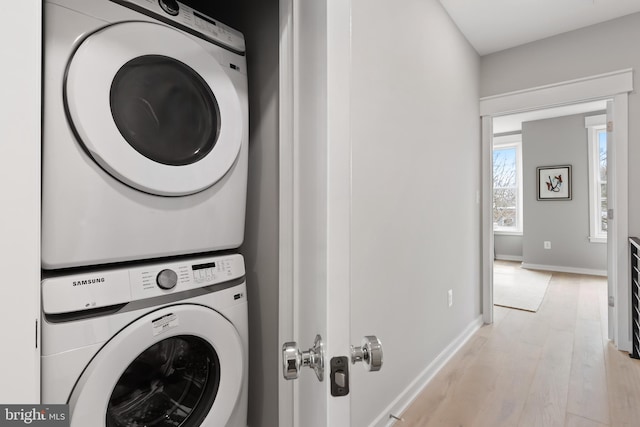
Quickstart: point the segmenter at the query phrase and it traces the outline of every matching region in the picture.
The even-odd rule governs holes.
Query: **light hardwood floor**
[[[434,378],[394,426],[464,427],[477,426],[569,427],[640,426],[640,361],[629,358],[627,352],[618,352],[607,339],[606,279],[600,277],[560,273],[554,273],[544,300],[538,312],[534,313],[495,306],[495,324],[482,327]]]

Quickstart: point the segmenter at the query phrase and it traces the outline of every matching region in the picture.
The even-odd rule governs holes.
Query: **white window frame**
[[[589,173],[589,220],[590,224],[589,237],[589,241],[593,243],[607,243],[607,233],[602,231],[600,225],[600,208],[601,204],[600,185],[599,160],[598,133],[603,130],[606,132],[606,114],[590,116],[585,117],[585,126],[587,130],[587,140]]]
[[[522,161],[522,133],[515,134],[496,136],[493,137],[493,142],[492,157],[494,149],[501,149],[515,147],[516,149],[516,169],[517,191],[517,226],[515,229],[511,228],[502,228],[494,224],[493,230],[495,235],[514,235],[523,236],[523,184]],[[492,187],[492,199],[493,197],[493,185]]]

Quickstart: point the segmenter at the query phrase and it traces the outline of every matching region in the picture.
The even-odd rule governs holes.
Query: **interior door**
[[[280,426],[341,427],[350,426],[350,396],[335,397],[331,395],[329,364],[334,356],[348,356],[350,349],[350,194],[349,69],[350,45],[350,0],[286,0],[281,2],[281,145],[280,149],[281,187],[280,226],[281,297],[280,342],[296,342],[299,350],[308,355],[316,336],[321,337],[322,345],[316,348],[316,353],[324,363],[324,374],[321,381],[312,369],[302,368],[296,381],[280,380]]]

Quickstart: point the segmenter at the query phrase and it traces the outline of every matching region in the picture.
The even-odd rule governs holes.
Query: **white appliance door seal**
[[[140,423],[148,422],[163,400],[156,394],[165,392],[168,387],[175,387],[175,381],[163,382],[160,375],[148,380],[135,380],[142,384],[137,390],[131,389],[131,399],[123,405],[113,401],[123,379],[140,357],[154,346],[160,345],[173,339],[182,339],[186,337],[204,342],[214,350],[217,357],[219,375],[213,403],[207,413],[198,421],[205,425],[226,425],[240,395],[246,368],[243,364],[244,357],[241,340],[234,326],[220,314],[212,309],[197,305],[182,304],[163,308],[147,314],[127,326],[106,343],[86,367],[71,393],[69,403],[72,426],[104,426],[109,416]],[[172,413],[162,413],[161,417],[185,417],[184,425],[192,425],[184,405],[169,396],[166,400],[176,403]],[[158,362],[158,369],[169,370],[174,368]],[[153,375],[133,368],[140,376]],[[187,373],[182,376],[192,379],[193,375]],[[206,399],[196,404],[207,404]],[[184,362],[174,362],[174,367]]]
[[[111,175],[127,185],[147,193],[165,196],[181,196],[196,193],[210,187],[223,177],[233,165],[239,153],[244,129],[240,100],[231,80],[215,57],[199,43],[178,31],[164,25],[145,22],[125,22],[108,26],[88,36],[79,46],[70,60],[64,86],[66,107],[75,132],[94,160]],[[199,147],[199,142],[185,148],[180,147],[190,132],[196,134],[206,125],[214,130]],[[164,143],[164,152],[158,160],[130,142],[132,138],[140,138],[151,152]],[[197,103],[209,104],[213,111],[211,115],[201,111],[196,118],[187,109]],[[147,71],[148,81],[134,76],[146,65],[147,70],[166,69],[169,79]],[[130,97],[124,108],[117,107],[118,96],[113,89],[119,81],[124,81],[120,93]],[[173,124],[186,120],[192,125],[176,129]],[[183,153],[174,154],[174,149],[194,152],[189,160]],[[131,123],[126,122],[137,114],[141,119]],[[163,60],[164,65],[154,66],[153,60]],[[172,156],[183,157],[174,162]]]

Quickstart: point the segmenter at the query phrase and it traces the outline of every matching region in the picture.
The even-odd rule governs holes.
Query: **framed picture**
[[[545,166],[536,168],[537,186],[537,200],[572,200],[572,195],[571,188],[572,182],[571,169],[571,165],[564,165],[562,166]]]

